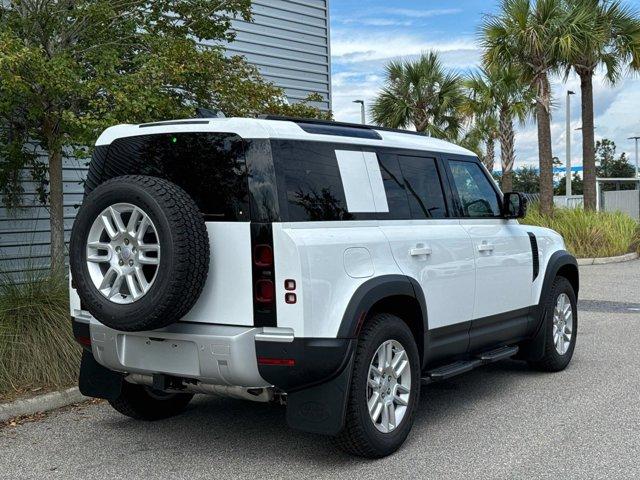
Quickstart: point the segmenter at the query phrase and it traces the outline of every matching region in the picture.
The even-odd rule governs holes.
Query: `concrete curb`
[[[630,253],[625,255],[613,257],[594,258],[578,259],[578,266],[593,265],[598,265],[618,263],[626,262],[635,260],[639,258],[640,256],[638,253]]]
[[[0,422],[23,415],[30,415],[35,413],[48,411],[84,401],[89,399],[80,393],[78,387],[73,387],[65,390],[52,392],[26,399],[18,400],[10,403],[0,404]]]

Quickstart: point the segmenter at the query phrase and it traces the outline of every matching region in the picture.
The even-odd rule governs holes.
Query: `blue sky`
[[[400,57],[411,58],[431,49],[439,51],[445,64],[462,74],[478,66],[480,55],[476,35],[484,14],[490,13],[497,7],[498,1],[467,0],[457,1],[431,0],[398,0],[394,1],[372,0],[331,0],[331,23],[334,115],[336,120],[358,122],[360,117],[359,105],[351,103],[356,99],[363,99],[370,105],[384,81],[384,66],[389,60]],[[633,145],[626,137],[640,134],[640,76],[624,78],[616,87],[608,86],[599,75],[595,82],[596,138],[611,138],[618,144],[618,151],[633,153]],[[579,93],[579,81],[572,75],[565,84],[560,77],[553,81],[555,107],[552,120],[552,132],[554,143],[554,155],[565,161],[565,92],[569,89]],[[528,124],[519,128],[516,145],[518,165],[537,164],[537,141],[535,125]],[[579,94],[572,99],[572,158],[575,165],[581,164],[581,138],[578,129],[581,125]],[[627,4],[640,9],[640,0],[628,0]]]

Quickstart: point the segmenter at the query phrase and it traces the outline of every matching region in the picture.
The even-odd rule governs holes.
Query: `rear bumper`
[[[287,329],[217,325],[179,322],[163,329],[141,332],[125,332],[114,330],[102,324],[88,314],[74,317],[73,322],[74,335],[79,339],[89,337],[85,348],[91,351],[93,357],[98,364],[114,372],[152,376],[158,374],[181,378],[191,378],[210,385],[237,386],[250,388],[274,386],[287,393],[297,392],[331,381],[342,373],[352,357],[355,344],[353,339],[294,338],[293,333]]]
[[[262,332],[262,328],[184,323],[176,323],[166,328],[147,332],[122,332],[111,329],[92,318],[84,320],[89,323],[92,353],[98,363],[111,370],[124,373],[136,373],[149,375],[160,374],[184,378],[192,378],[208,384],[249,387],[266,387],[272,385],[260,376],[256,359],[255,336]],[[76,318],[76,322],[83,322],[83,319]]]

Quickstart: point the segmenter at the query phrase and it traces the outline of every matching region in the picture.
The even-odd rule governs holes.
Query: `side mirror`
[[[504,193],[503,210],[503,216],[508,219],[516,219],[525,218],[527,211],[527,206],[528,202],[526,197],[522,194],[517,192]]]

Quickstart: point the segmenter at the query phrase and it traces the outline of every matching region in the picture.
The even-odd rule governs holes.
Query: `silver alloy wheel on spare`
[[[390,433],[398,427],[407,413],[411,387],[411,369],[407,353],[402,345],[397,340],[386,340],[377,350],[370,363],[367,388],[367,399],[369,415],[375,427],[382,433]]]
[[[160,263],[160,246],[157,230],[150,218],[141,208],[129,203],[119,203],[107,207],[94,221],[88,234],[86,253],[88,271],[95,286],[105,298],[117,304],[130,304],[142,298],[150,289],[156,278]]]
[[[573,313],[571,301],[566,293],[562,293],[557,297],[553,318],[553,339],[556,350],[560,355],[564,355],[568,350],[571,342],[573,331]]]

